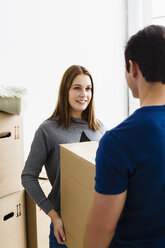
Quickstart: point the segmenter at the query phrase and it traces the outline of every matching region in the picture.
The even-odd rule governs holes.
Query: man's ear
[[[136,78],[138,73],[138,68],[137,63],[131,60],[129,60],[130,68],[130,72],[133,78]]]

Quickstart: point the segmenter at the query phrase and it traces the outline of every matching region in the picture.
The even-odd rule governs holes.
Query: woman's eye
[[[72,89],[76,90],[81,90],[81,87],[77,86]],[[88,87],[84,90],[89,91],[91,90],[91,87]]]

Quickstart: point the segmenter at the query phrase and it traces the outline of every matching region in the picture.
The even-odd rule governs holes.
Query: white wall
[[[126,27],[126,21],[125,0],[55,0],[27,0],[6,0],[0,2],[0,31],[1,35],[0,42],[0,84],[4,84],[25,86],[28,90],[27,101],[28,105],[24,117],[25,157],[26,159],[35,130],[43,120],[50,116],[53,111],[56,104],[59,84],[63,73],[71,64],[79,64],[88,68],[93,75],[95,86],[95,101],[96,115],[105,125],[107,129],[110,129],[127,117],[127,89],[124,76],[124,61],[123,52],[125,43]]]
[[[133,35],[146,26],[151,24],[152,22],[152,1],[150,0],[127,0],[128,16],[128,39]],[[129,115],[135,111],[136,109],[140,107],[139,99],[137,99],[133,98],[131,91],[129,89]]]

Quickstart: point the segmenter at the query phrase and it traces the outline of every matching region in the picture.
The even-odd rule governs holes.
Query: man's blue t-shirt
[[[119,125],[105,134],[100,141],[96,156],[96,177],[95,190],[102,194],[118,194],[127,190],[127,197],[123,211],[117,226],[115,236],[110,247],[117,248],[165,248],[165,105],[161,106],[151,106],[143,107],[137,110],[123,122]]]

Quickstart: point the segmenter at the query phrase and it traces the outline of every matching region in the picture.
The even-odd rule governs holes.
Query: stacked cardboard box
[[[26,205],[27,227],[28,247],[29,248],[48,248],[49,246],[49,242],[50,222],[50,218],[41,210],[27,193],[26,194]],[[39,179],[40,186],[41,186],[46,196],[48,195],[52,188],[48,180],[46,179]]]
[[[23,122],[21,116],[7,114],[7,113],[0,112],[0,247],[5,248],[13,247],[20,248],[48,248],[49,242],[50,218],[42,211],[39,208],[27,193],[26,193],[21,184],[21,173],[24,165],[23,150]],[[51,186],[48,180],[45,172],[39,175],[44,178],[43,180],[39,179],[39,182],[45,194],[48,195],[51,190]]]
[[[95,157],[98,144],[97,142],[81,142],[83,143],[78,143],[61,145],[60,151],[61,165],[61,200],[61,213],[64,224],[66,235],[66,243],[68,248],[83,248],[83,239],[86,223],[93,200],[94,190],[95,163]]]
[[[4,248],[13,247],[17,247],[26,248],[26,231],[25,208],[25,193],[21,186],[21,179],[20,177],[23,166],[23,132],[22,117],[18,116],[0,112],[0,246]]]

